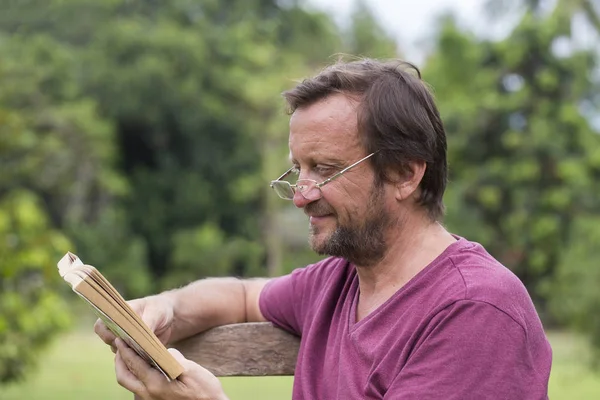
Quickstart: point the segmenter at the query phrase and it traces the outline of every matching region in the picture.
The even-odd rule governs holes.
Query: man
[[[292,396],[299,399],[546,399],[552,352],[530,298],[521,282],[478,244],[448,233],[439,222],[443,214],[442,198],[447,180],[446,137],[436,106],[417,69],[406,63],[363,60],[333,65],[284,94],[291,111],[289,143],[292,168],[270,184],[280,197],[291,200],[309,216],[310,244],[315,251],[332,257],[283,277],[267,280],[212,279],[199,281],[181,289],[134,301],[133,305],[166,344],[222,324],[267,320],[302,337]],[[116,366],[118,383],[145,399],[225,399],[218,381],[208,371],[173,351],[187,369],[180,379],[169,383],[112,335],[98,322],[96,332],[117,351]]]

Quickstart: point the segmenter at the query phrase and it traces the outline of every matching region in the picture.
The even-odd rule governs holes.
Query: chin
[[[325,250],[329,241],[332,235],[322,231],[318,233],[311,231],[309,238],[309,244],[312,250],[321,255],[326,254]]]

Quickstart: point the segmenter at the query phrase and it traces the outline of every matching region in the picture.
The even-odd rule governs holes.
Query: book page
[[[124,324],[127,324],[127,334],[131,337],[140,345],[149,351],[153,351],[149,347],[156,349],[152,352],[156,357],[163,348],[154,338],[155,336],[139,318],[133,319],[130,313],[123,309],[121,304],[117,302],[95,281],[89,275],[89,269],[94,267],[86,266],[78,267],[71,272],[66,274],[65,278],[69,277],[74,274],[81,278],[83,282],[79,282],[76,286],[73,286],[73,290],[79,294],[87,298],[91,302],[96,305],[107,314],[112,315],[113,319],[118,319],[118,324],[125,328]],[[90,292],[82,293],[82,289],[84,283],[97,293],[90,294]],[[108,305],[103,305],[99,301],[99,296],[103,297]],[[105,308],[112,307],[110,312]],[[129,308],[134,315],[138,316]],[[92,295],[94,297],[89,299]]]
[[[121,338],[144,359],[159,370],[169,379],[175,379],[183,372],[183,368],[125,300],[100,272],[92,266],[83,264],[75,254],[69,252],[58,263],[59,274],[70,284],[73,290],[89,304],[98,316],[115,335]]]
[[[169,376],[155,361],[143,348],[139,346],[137,342],[122,329],[107,315],[84,296],[76,292],[86,303],[90,305],[96,314],[104,323],[111,332],[123,340],[142,358],[157,369],[169,380],[171,380]]]

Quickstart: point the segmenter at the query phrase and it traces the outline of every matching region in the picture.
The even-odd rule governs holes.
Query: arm
[[[169,291],[157,295],[135,300],[129,303],[164,343],[176,341],[219,325],[242,322],[255,322],[266,321],[260,311],[258,303],[261,292],[268,280],[264,279],[242,280],[231,278],[217,278],[197,281],[183,288]],[[184,358],[177,350],[168,349],[184,368],[183,374],[176,380],[167,382],[159,371],[153,368],[106,328],[100,320],[95,325],[96,332],[116,352],[115,367],[118,383],[135,394],[138,399],[179,399],[183,400],[200,398],[213,399],[227,399],[217,378],[203,367]]]
[[[204,331],[216,326],[242,322],[261,322],[265,320],[260,311],[258,303],[261,291],[268,281],[267,279],[258,279],[242,280],[234,278],[212,278],[197,281],[182,288],[169,291],[156,295],[130,301],[132,308],[140,315],[142,319],[155,333],[163,343],[171,343]],[[96,332],[104,342],[111,346],[112,350],[117,351],[114,343],[115,337],[99,319],[94,328]]]
[[[261,291],[268,281],[267,279],[258,279],[242,280],[234,278],[213,278],[200,280],[180,289],[172,290],[156,296],[150,301],[161,301],[169,304],[173,311],[173,317],[172,330],[168,342],[174,342],[204,331],[217,326],[235,323],[248,322],[262,322],[266,320],[260,311],[258,303]]]
[[[484,302],[464,300],[455,303],[434,316],[420,337],[406,363],[384,396],[385,399],[404,400],[442,398],[450,400],[487,399],[512,399],[535,400],[547,399],[547,389],[551,360],[551,351],[541,327],[535,330],[535,323],[527,330],[508,315],[494,306]]]

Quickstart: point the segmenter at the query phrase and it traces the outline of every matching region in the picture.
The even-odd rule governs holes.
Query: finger
[[[168,348],[167,350],[172,354],[175,359],[179,362],[184,369],[184,374],[190,370],[199,368],[206,371],[210,373],[210,372],[200,365],[195,362],[188,359],[180,353],[181,352],[174,348]]]
[[[186,381],[184,380],[191,375],[212,376],[212,373],[200,365],[192,361],[185,358],[177,349],[173,348],[169,348],[168,350],[175,359],[181,364],[184,369],[183,373],[180,376],[180,380]]]
[[[142,317],[146,308],[147,302],[143,299],[133,299],[135,300],[131,300],[127,301],[127,303],[133,311],[141,317]]]
[[[176,360],[183,366],[188,362],[189,362],[177,349],[173,348],[168,348],[169,353],[171,353]]]
[[[150,330],[156,333],[157,330],[164,328],[165,320],[165,316],[162,312],[158,312],[156,308],[149,308],[144,310],[141,314],[139,314],[144,323],[150,328]]]
[[[126,345],[124,341],[118,338],[114,340],[118,351],[117,352],[131,373],[146,386],[151,380],[164,379],[161,373],[157,370],[153,368],[133,350]]]
[[[97,335],[108,345],[112,345],[116,336],[109,330],[101,319],[99,319],[95,322],[94,326],[94,330]]]
[[[139,313],[144,307],[145,302],[143,298],[139,299],[128,300],[127,303],[136,313]]]
[[[117,382],[123,387],[141,397],[144,397],[147,393],[146,387],[128,368],[121,356],[121,354],[118,350],[115,357],[115,371]]]
[[[191,388],[195,395],[201,398],[227,398],[224,393],[220,381],[208,370],[192,361],[187,359],[177,350],[173,348],[169,348],[168,350],[173,356],[184,368],[184,372],[180,376],[176,382],[180,382],[184,387]]]
[[[153,331],[158,322],[158,316],[151,312],[146,312],[147,303],[145,299],[135,299],[127,301],[127,303],[131,308],[143,321]]]
[[[169,340],[170,332],[168,329],[173,317],[172,312],[172,307],[168,306],[169,301],[164,299],[159,301],[153,300],[147,297],[147,298],[133,300],[128,302],[132,309],[140,316],[142,320],[159,339],[162,343],[166,344]]]

